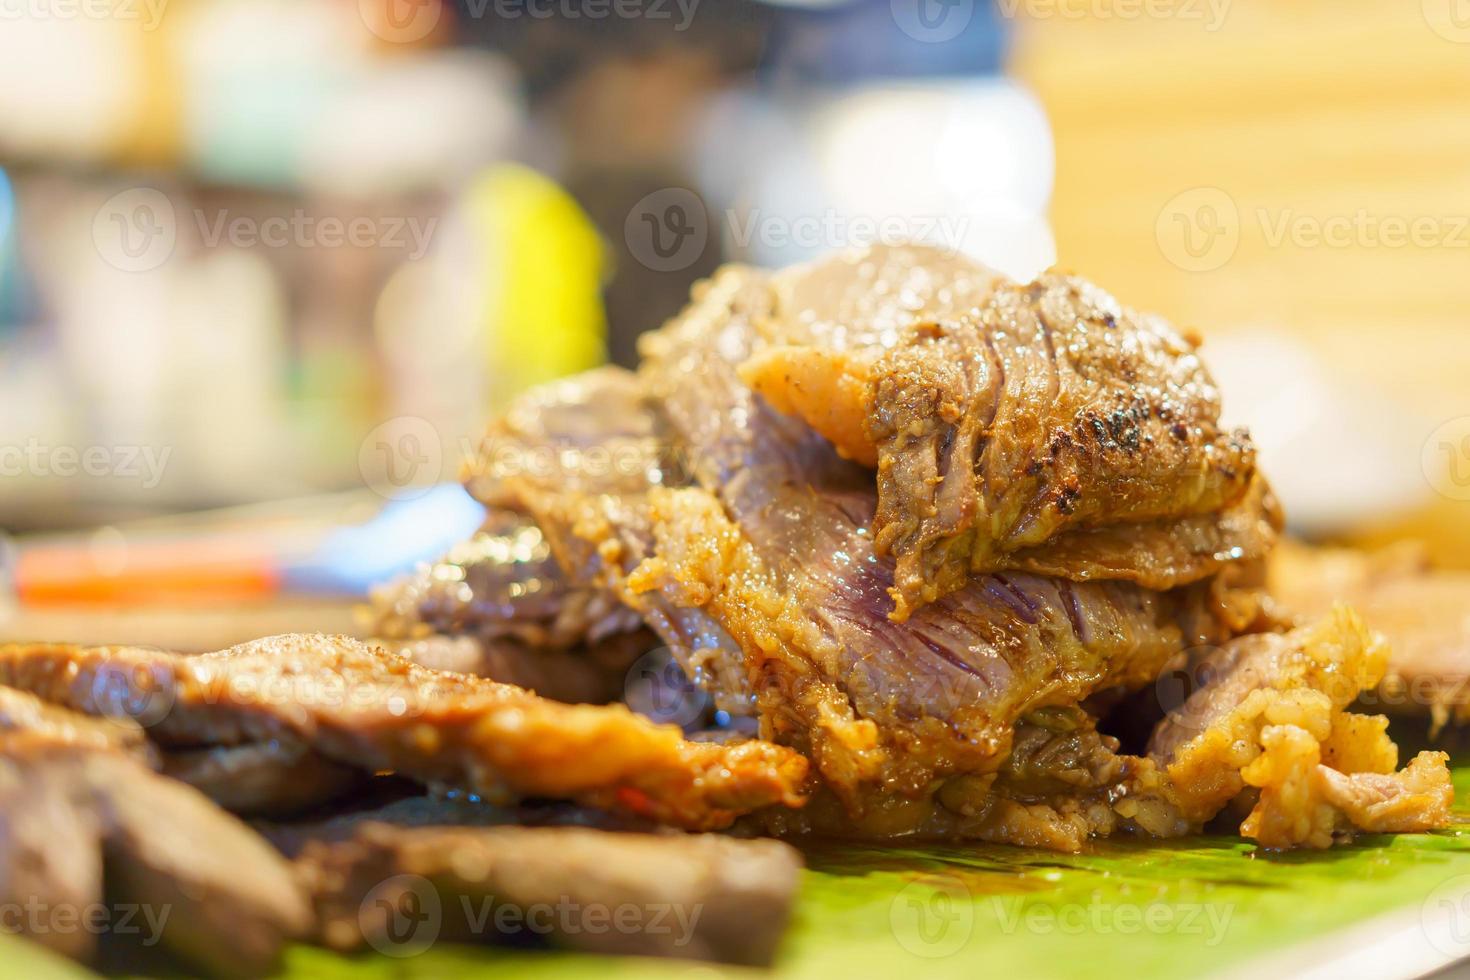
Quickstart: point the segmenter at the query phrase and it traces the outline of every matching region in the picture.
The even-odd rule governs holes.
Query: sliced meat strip
[[[639,657],[659,644],[651,633],[643,630],[623,633],[582,650],[536,650],[512,641],[486,639],[467,635],[436,635],[413,639],[373,639],[372,643],[431,669],[465,673],[524,688],[548,699],[573,704],[605,704],[623,699],[629,670]]]
[[[748,715],[754,711],[754,695],[738,644],[702,610],[680,606],[652,593],[634,594],[626,586],[626,572],[649,554],[653,539],[649,513],[649,491],[688,483],[687,450],[672,443],[636,375],[621,369],[605,367],[530,392],[490,428],[481,449],[496,455],[475,465],[483,494],[526,512],[542,530],[567,579],[586,590],[607,594],[645,621],[694,680],[712,695],[716,707],[733,715]]]
[[[286,940],[307,936],[313,918],[286,863],[266,841],[190,787],[140,770],[125,780],[107,774],[108,760],[93,758],[91,778],[103,798],[109,830],[104,842],[109,886],[148,907],[171,910],[163,942],[180,957],[217,975],[259,976],[277,961]]]
[[[887,249],[840,256],[781,273],[772,279],[775,298],[758,319],[764,342],[750,349],[741,374],[772,406],[806,420],[849,458],[877,468],[876,551],[897,557],[894,619],[960,587],[971,573],[1019,567],[1012,553],[1041,546],[1072,529],[1181,519],[1218,512],[1243,497],[1254,475],[1254,450],[1245,432],[1219,426],[1219,394],[1195,353],[1196,342],[1159,319],[1123,308],[1109,295],[1080,278],[1051,274],[1025,286],[1003,281],[981,269],[956,269],[953,258],[931,251],[927,257],[896,264]],[[1134,548],[1089,569],[1093,575],[1122,567],[1130,579],[1182,584],[1211,575],[1222,561],[1253,560],[1265,553],[1228,524],[1210,528],[1195,521],[1195,537],[1208,530],[1218,561],[1165,564]],[[879,330],[870,326],[875,309],[827,298],[856,290],[874,292]],[[926,288],[909,287],[914,264],[931,266]],[[806,326],[850,317],[847,331]],[[909,313],[907,322],[895,322],[895,305]],[[905,305],[886,297],[909,296]]]
[[[132,718],[115,712],[101,719],[46,702],[29,692],[10,687],[0,687],[0,733],[26,732],[64,744],[124,752],[178,780],[188,783],[221,805],[237,813],[257,815],[297,812],[336,797],[360,782],[361,773],[319,757],[298,740],[286,737],[265,742],[193,750],[178,749],[162,754],[146,738],[145,729]]]
[[[877,448],[868,432],[869,395],[876,363],[915,322],[972,313],[1006,280],[1003,276],[958,254],[918,245],[877,245],[843,251],[817,261],[780,271],[770,275],[770,311],[755,323],[760,343],[742,367],[743,378],[780,412],[802,418],[829,440],[843,457],[870,467],[877,466]]]
[[[258,835],[188,786],[156,774],[131,757],[91,745],[71,744],[32,733],[0,737],[0,891],[8,899],[79,912],[102,899],[104,878],[108,897],[140,906],[161,929],[161,944],[188,964],[211,975],[259,976],[273,968],[286,941],[310,934],[313,914],[286,861]],[[88,930],[47,930],[32,937],[79,959],[90,959],[94,937]]]
[[[134,648],[27,645],[0,647],[0,680],[85,713],[102,714],[124,704],[146,715],[153,737],[171,746],[230,745],[296,737],[325,757],[372,772],[390,770],[424,782],[463,786],[499,799],[523,796],[570,798],[605,807],[624,809],[690,828],[722,827],[742,813],[772,804],[798,805],[807,762],[795,752],[759,741],[722,745],[686,741],[676,727],[654,724],[621,706],[566,705],[541,699],[521,689],[471,676],[429,670],[404,658],[345,637],[286,634],[195,657]]]
[[[197,749],[176,749],[164,753],[161,768],[163,774],[190,785],[224,808],[239,814],[251,816],[279,816],[302,812],[343,796],[362,783],[367,776],[358,769],[325,759],[296,738],[279,738],[268,741]]]
[[[541,800],[508,806],[490,804],[472,794],[456,791],[445,793],[424,793],[419,786],[387,785],[375,800],[371,790],[355,803],[321,818],[253,822],[253,826],[281,852],[295,859],[311,843],[327,844],[350,840],[364,824],[383,824],[403,828],[436,827],[491,827],[498,826],[573,827],[634,833],[675,833],[648,820],[558,801]]]
[[[147,740],[144,729],[129,717],[95,718],[51,704],[26,691],[0,686],[0,737],[12,733],[30,733],[64,744],[71,744],[99,749],[114,749],[134,756],[150,765],[157,765],[156,752]]]
[[[72,763],[42,764],[39,744],[24,736],[5,735],[0,742],[0,846],[0,900],[7,909],[39,908],[68,912],[74,916],[103,900],[101,841],[103,830],[101,816],[93,805],[92,789],[78,776]],[[32,928],[30,917],[24,915],[5,924],[7,931],[17,931],[59,953],[84,962],[94,957],[97,936],[86,929]]]
[[[670,460],[660,420],[649,412],[643,389],[628,383],[628,372],[618,367],[605,367],[535,388],[518,398],[505,415],[488,429],[463,474],[467,489],[489,507],[514,511],[520,504],[512,489],[515,479],[542,482],[554,477],[568,492],[639,493],[649,485],[661,483]],[[589,414],[584,408],[587,390],[597,391],[598,411]],[[539,448],[528,448],[533,441]]]
[[[314,898],[325,944],[351,950],[368,943],[406,951],[428,940],[500,942],[531,937],[587,952],[704,959],[759,966],[769,965],[791,913],[802,861],[791,847],[771,840],[741,840],[718,835],[651,835],[614,833],[576,828],[404,828],[368,823],[345,842],[308,844],[297,862]],[[412,921],[435,907],[440,913],[431,920]],[[432,936],[411,929],[432,921]]]
[[[1165,590],[1220,573],[1260,576],[1259,563],[1275,546],[1284,517],[1279,504],[1263,477],[1255,476],[1243,498],[1218,512],[1135,524],[1115,524],[1064,531],[1046,543],[1012,552],[1006,559],[1007,566],[1044,575],[1080,581],[1099,580],[1131,581],[1152,589]]]
[[[569,584],[553,557],[541,530],[524,515],[508,510],[492,510],[483,528],[470,539],[454,547],[442,559],[426,565],[412,575],[374,590],[368,628],[374,635],[397,640],[415,640],[438,634],[472,636],[508,647],[518,644],[529,650],[562,650],[596,644],[640,628],[641,620],[606,591]]]

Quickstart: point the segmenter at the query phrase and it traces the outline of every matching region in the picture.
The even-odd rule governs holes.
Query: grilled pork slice
[[[587,952],[708,959],[751,965],[768,965],[791,915],[801,863],[798,854],[787,845],[767,840],[740,840],[720,835],[656,835],[613,833],[580,828],[464,827],[403,828],[368,822],[346,841],[307,844],[297,862],[320,916],[322,942],[346,951],[367,943],[404,954],[429,941],[524,942],[528,937]],[[431,933],[415,934],[428,908],[439,908]]]
[[[645,621],[670,649],[688,675],[713,696],[716,707],[735,716],[754,713],[754,698],[739,646],[702,610],[679,605],[653,594],[635,596],[626,589],[626,573],[651,553],[653,539],[648,494],[653,489],[688,485],[686,450],[672,442],[636,375],[618,368],[603,368],[530,391],[490,427],[481,445],[482,458],[471,465],[482,497],[528,514],[543,534],[571,587],[606,595]]]
[[[517,399],[505,415],[489,428],[463,474],[468,490],[488,507],[513,510],[519,505],[514,483],[523,479],[543,484],[553,480],[566,492],[634,494],[663,481],[665,468],[670,464],[669,447],[659,419],[649,412],[645,393],[618,367],[605,367],[539,387]],[[544,442],[532,446],[524,436],[536,433],[556,434],[554,448]],[[596,412],[587,412],[588,391],[595,391]]]
[[[147,740],[144,729],[133,720],[125,717],[102,719],[91,717],[49,703],[28,692],[7,687],[0,687],[0,737],[18,733],[28,733],[59,743],[97,749],[109,749],[131,755],[150,766],[157,766],[157,752]]]
[[[635,811],[675,825],[701,829],[725,826],[742,813],[772,804],[796,804],[807,761],[789,750],[758,741],[726,745],[686,742],[676,727],[652,724],[621,706],[575,706],[546,701],[520,689],[472,676],[434,671],[346,637],[290,635],[259,640],[214,653],[192,656],[132,648],[25,645],[0,647],[0,681],[88,714],[100,714],[124,705],[148,718],[152,737],[170,746],[235,745],[284,737],[300,739],[324,757],[368,771],[392,770],[420,781],[466,787],[498,799],[520,796],[572,798],[598,806]]]
[[[213,975],[260,976],[273,968],[286,941],[308,934],[313,915],[286,862],[259,836],[190,787],[157,775],[133,757],[83,741],[69,743],[53,736],[28,733],[0,737],[0,829],[0,897],[19,906],[80,910],[102,903],[104,893],[143,910],[134,928],[159,930],[151,937],[195,968]],[[91,930],[42,928],[30,938],[84,961],[94,954],[95,935]]]
[[[561,570],[541,529],[524,513],[492,508],[482,529],[441,558],[398,581],[375,589],[364,626],[377,644],[433,669],[468,673],[536,691],[541,696],[569,703],[607,703],[623,697],[628,671],[638,657],[658,645],[637,614],[604,588],[574,585]]]
[[[0,899],[9,907],[23,907],[27,901],[46,904],[50,908],[84,909],[102,900],[101,818],[91,803],[91,790],[73,762],[50,762],[52,743],[43,738],[6,734],[0,741],[0,841]],[[30,938],[62,954],[85,962],[95,954],[96,935],[84,930],[39,929]],[[80,759],[97,749],[80,743],[72,750]],[[10,926],[28,935],[31,928],[27,917]],[[120,768],[127,761],[118,755]]]
[[[1236,639],[1190,666],[1198,687],[1155,730],[1148,753],[1166,776],[1183,814],[1196,824],[1209,819],[1251,787],[1256,799],[1240,830],[1266,847],[1325,846],[1355,830],[1374,832],[1414,832],[1446,826],[1453,795],[1445,753],[1423,752],[1397,773],[1398,750],[1386,733],[1386,717],[1350,714],[1343,709],[1381,680],[1389,657],[1381,637],[1368,632],[1358,615],[1340,606],[1319,623],[1285,634],[1260,634]]]
[[[794,414],[828,437],[845,457],[877,468],[878,504],[873,530],[876,551],[897,557],[894,619],[960,587],[972,572],[1045,567],[1072,578],[1120,577],[1162,588],[1207,578],[1228,564],[1260,558],[1272,541],[1280,519],[1262,488],[1251,520],[1199,521],[1243,499],[1255,478],[1254,448],[1245,432],[1219,426],[1219,394],[1195,353],[1196,342],[1159,319],[1123,308],[1107,293],[1076,277],[1051,274],[1025,285],[1003,282],[981,269],[955,269],[955,260],[928,253],[935,270],[925,290],[908,285],[913,275],[881,248],[826,260],[779,274],[754,315],[765,342],[750,349],[741,375],[777,409]],[[1068,556],[1067,532],[1119,523],[1155,525],[1162,540],[1181,519],[1190,542],[1160,558],[1148,548],[1126,548],[1100,562],[1038,556],[1037,550],[1056,541]],[[856,291],[912,297],[910,303],[877,302],[875,308],[826,296]],[[806,326],[846,317],[847,330]]]
[[[582,649],[560,650],[533,649],[514,641],[488,639],[470,635],[432,635],[414,639],[373,639],[371,643],[432,669],[470,674],[531,691],[544,698],[571,704],[607,704],[624,698],[629,672],[640,656],[658,645],[653,635],[641,629],[621,634]]]
[[[1344,548],[1314,548],[1288,541],[1271,554],[1267,584],[1271,595],[1288,615],[1303,619],[1319,616],[1335,602],[1346,602],[1362,613],[1370,627],[1383,633],[1391,649],[1387,671],[1377,690],[1364,697],[1364,703],[1395,715],[1429,715],[1435,733],[1448,722],[1464,723],[1470,716],[1470,573],[1432,568],[1421,548],[1407,543],[1372,553]]]
[[[162,755],[161,771],[169,777],[187,783],[224,808],[241,815],[279,817],[303,812],[342,797],[361,785],[369,777],[361,770],[326,759],[299,739],[283,737],[260,742],[205,748],[181,748],[168,751]]]
[[[144,728],[127,715],[96,718],[48,703],[28,692],[0,686],[0,733],[27,733],[64,744],[123,752],[175,779],[188,783],[222,806],[235,812],[253,815],[281,815],[304,810],[342,795],[362,778],[359,772],[330,762],[313,753],[300,741],[288,738],[212,749],[180,749],[161,753],[146,737]]]
[[[492,510],[481,530],[434,563],[427,564],[410,576],[373,590],[369,629],[373,635],[394,640],[415,640],[439,634],[477,637],[505,650],[515,644],[532,651],[588,647],[639,629],[642,620],[603,590],[577,587],[567,583],[539,528],[523,515],[507,510]]]

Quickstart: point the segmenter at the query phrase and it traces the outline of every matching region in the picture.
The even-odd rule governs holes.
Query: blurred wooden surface
[[[1470,16],[1455,21],[1456,0],[1242,3],[1225,1],[1216,30],[1208,2],[1159,3],[1170,16],[1123,16],[1142,4],[1062,4],[1103,12],[1083,20],[1062,18],[1039,2],[1019,27],[1013,68],[1038,94],[1053,121],[1058,169],[1052,212],[1060,264],[1101,282],[1128,304],[1157,311],[1210,335],[1248,327],[1285,331],[1310,346],[1346,386],[1381,390],[1423,424],[1425,439],[1444,420],[1470,414]],[[1470,502],[1436,496],[1432,508],[1363,531],[1372,540],[1408,534],[1425,538],[1439,559],[1470,565]],[[1417,221],[1418,241],[1389,241],[1394,229]]]

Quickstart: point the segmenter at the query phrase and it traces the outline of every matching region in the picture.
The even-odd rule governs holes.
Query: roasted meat
[[[373,638],[372,643],[431,669],[469,674],[526,689],[551,700],[572,704],[604,704],[620,700],[625,696],[629,671],[641,655],[658,646],[653,635],[642,629],[584,647],[565,650],[534,649],[513,641],[485,639],[472,635],[432,635],[414,639]]]
[[[523,516],[507,510],[492,510],[486,524],[476,535],[409,577],[373,590],[373,605],[369,628],[373,635],[394,640],[415,640],[435,635],[470,636],[506,647],[516,645],[532,650],[562,650],[596,644],[640,628],[639,617],[604,591],[568,585],[539,528]]]
[[[1238,634],[1275,627],[1259,597],[1260,559],[1275,540],[1280,515],[1242,437],[1212,428],[1218,405],[1189,345],[1149,318],[1108,312],[1110,300],[1073,281],[1050,281],[1024,296],[963,262],[927,276],[909,253],[895,264],[853,262],[829,312],[812,312],[822,293],[801,277],[733,267],[701,285],[688,311],[644,339],[638,375],[607,369],[538,390],[489,430],[472,485],[486,502],[525,513],[538,524],[568,579],[578,587],[605,590],[642,615],[700,684],[759,719],[762,737],[797,748],[812,760],[820,782],[802,811],[767,810],[751,819],[768,830],[884,837],[905,834],[959,836],[1074,849],[1088,836],[1130,829],[1165,836],[1194,831],[1247,790],[1246,777],[1207,814],[1177,790],[1161,757],[1128,757],[1080,705],[1096,694],[1146,686],[1188,649],[1226,645]],[[1129,453],[1087,464],[1111,475],[1089,484],[1094,498],[1075,522],[1036,512],[1018,524],[999,571],[956,564],[957,581],[898,618],[888,615],[903,556],[886,558],[876,543],[884,489],[837,438],[796,411],[781,412],[747,383],[762,352],[793,343],[888,350],[913,308],[949,315],[974,297],[1048,337],[1071,303],[1085,305],[1076,332],[1108,331],[1078,363],[1055,366],[1078,414],[1117,395],[1130,373],[1148,396]],[[1044,402],[1016,397],[1006,410],[1018,432]],[[1138,493],[1105,503],[1107,481],[1136,480]],[[876,288],[896,267],[905,290]],[[997,341],[982,330],[969,335],[982,351]],[[1085,455],[1059,455],[1075,477]],[[1161,405],[1172,443],[1159,448]],[[1433,808],[1418,807],[1425,823],[1443,819]],[[1047,527],[1033,542],[1025,527]]]
[[[801,862],[795,850],[776,841],[740,840],[718,835],[661,835],[619,834],[579,828],[403,828],[369,822],[344,841],[307,844],[297,862],[316,903],[323,943],[348,951],[366,943],[404,955],[432,940],[498,942],[534,939],[589,952],[705,959],[752,965],[768,965],[791,914]],[[415,933],[430,907],[441,909],[428,934]]]
[[[858,516],[872,494],[858,482],[821,492],[803,481],[811,467],[785,461],[802,455],[841,474],[850,470],[823,443],[758,406],[734,376],[732,363],[702,348],[712,365],[684,356],[680,374],[696,387],[680,397],[717,411],[697,413],[697,419],[740,418],[745,406],[749,422],[692,445],[684,461],[717,487],[732,473],[728,493],[749,492],[731,507],[749,523],[731,521],[718,498],[700,487],[666,488],[674,472],[639,493],[605,493],[583,473],[576,492],[565,491],[560,477],[508,479],[503,490],[535,514],[581,581],[610,583],[654,625],[702,682],[761,715],[764,735],[799,746],[811,754],[831,787],[860,810],[863,795],[900,786],[914,793],[948,773],[993,770],[1003,763],[1016,720],[1032,706],[1074,702],[1105,682],[1146,683],[1169,657],[1200,639],[1191,632],[1207,622],[1205,593],[1167,598],[1123,583],[1076,584],[1018,575],[978,582],[937,609],[899,628],[885,619],[883,565],[862,558],[869,548]],[[630,386],[632,377],[603,372],[578,386],[560,384],[564,420],[575,402],[586,410],[576,429],[585,436],[595,416],[610,428],[627,425],[623,417],[603,417],[596,411],[610,385]],[[497,444],[504,451],[513,435],[528,453],[565,459],[558,432],[543,424],[531,430],[503,423]],[[679,406],[672,397],[663,402],[676,429]],[[732,397],[746,400],[727,409],[721,404]]]
[[[359,782],[363,774],[320,757],[299,740],[288,737],[216,748],[180,748],[162,752],[146,738],[146,730],[131,717],[114,713],[105,718],[92,717],[47,702],[26,691],[0,686],[0,732],[29,734],[66,745],[123,752],[177,780],[188,783],[228,810],[247,815],[280,815],[300,811],[342,795]]]
[[[214,975],[258,976],[272,969],[285,942],[309,934],[313,914],[286,862],[259,836],[190,787],[158,775],[132,757],[82,741],[69,743],[49,735],[27,733],[0,736],[0,899],[8,903],[80,910],[98,906],[105,892],[140,908],[158,934],[151,937],[190,965]],[[91,959],[96,934],[86,929],[43,929],[31,937],[77,959]]]
[[[825,784],[808,817],[771,815],[781,826],[882,836],[905,832],[948,833],[1077,847],[1089,832],[1111,830],[1119,821],[1106,804],[1126,764],[1100,766],[1093,782],[1048,802],[993,778],[1005,768],[1024,716],[1050,705],[1074,705],[1099,687],[1148,684],[1163,663],[1188,646],[1230,635],[1228,606],[1210,585],[1164,594],[1124,582],[1078,583],[1026,574],[983,576],[900,626],[886,618],[891,566],[874,556],[867,529],[875,504],[870,481],[803,425],[770,411],[736,376],[735,365],[753,340],[738,299],[763,284],[728,273],[710,287],[703,304],[652,340],[641,378],[608,370],[556,385],[556,413],[514,412],[491,429],[502,477],[480,491],[535,516],[569,575],[582,585],[609,587],[642,613],[698,679],[729,703],[758,713],[764,736],[796,746],[813,759]],[[663,461],[640,489],[621,472],[600,483],[596,469],[598,425],[615,445],[630,431],[663,435]],[[576,469],[574,474],[515,465],[519,454]],[[530,400],[544,407],[551,396],[543,389]],[[641,401],[631,395],[641,384],[651,394]],[[622,405],[621,415],[600,410],[609,403]]]
[[[0,737],[22,733],[29,733],[59,743],[99,749],[111,749],[131,755],[151,766],[157,765],[156,752],[147,739],[143,728],[129,718],[95,718],[53,705],[25,691],[0,686]]]
[[[165,775],[193,786],[216,803],[234,813],[250,816],[283,816],[302,812],[347,795],[368,777],[360,770],[325,758],[299,739],[284,736],[264,741],[205,748],[178,748],[163,753],[161,770]]]
[[[728,269],[703,291],[687,314],[645,339],[641,376],[684,446],[699,490],[654,493],[657,560],[639,569],[634,587],[672,592],[709,610],[750,656],[791,679],[775,685],[757,675],[756,690],[773,692],[772,725],[798,717],[821,768],[825,752],[839,756],[825,773],[835,787],[856,789],[851,774],[911,792],[949,774],[992,770],[1004,761],[1014,725],[1027,711],[1048,705],[1073,704],[1104,685],[1148,683],[1168,658],[1188,646],[1228,635],[1229,626],[1205,612],[1213,600],[1205,588],[1164,594],[1123,582],[1074,582],[1019,573],[974,576],[961,588],[897,625],[886,616],[894,565],[876,555],[871,529],[876,505],[870,478],[799,422],[778,415],[739,380],[735,367],[755,344],[753,326],[768,306],[769,289],[759,274]],[[872,730],[860,760],[822,734],[836,709]],[[802,689],[816,684],[826,693],[809,708]]]
[[[750,347],[741,374],[772,405],[803,418],[848,457],[877,469],[878,504],[873,525],[875,551],[896,556],[894,619],[962,586],[971,573],[1019,568],[1080,579],[1123,578],[1161,589],[1206,578],[1229,564],[1263,557],[1281,523],[1268,490],[1257,486],[1248,516],[1209,520],[1246,497],[1255,482],[1254,450],[1245,432],[1219,426],[1219,394],[1195,353],[1196,342],[1159,319],[1123,308],[1109,294],[1078,278],[1052,274],[1025,285],[1003,282],[978,267],[953,275],[954,259],[931,258],[950,274],[924,290],[911,287],[911,265],[923,265],[923,250],[909,247],[902,262],[882,248],[843,255],[780,273],[756,316],[766,342]],[[1170,550],[1125,546],[1095,562],[1074,560],[1068,532],[1117,525],[1146,525],[1160,539],[1183,532]],[[891,302],[867,308],[845,299],[855,289],[906,299],[904,317],[895,317]],[[846,315],[846,331],[809,327]],[[1055,543],[1068,557],[1048,557]],[[1097,551],[1096,536],[1083,549]]]
[[[150,735],[167,746],[234,745],[280,738],[300,739],[325,758],[369,772],[391,770],[424,782],[466,787],[498,799],[522,796],[562,797],[650,815],[668,823],[694,828],[723,827],[744,812],[777,803],[797,804],[807,762],[790,750],[756,741],[728,745],[685,741],[677,728],[652,724],[621,706],[576,706],[547,701],[518,688],[471,676],[433,671],[386,651],[343,637],[291,635],[260,640],[215,653],[190,656],[134,648],[25,645],[0,647],[0,681],[87,714],[103,714],[125,704],[148,719]]]

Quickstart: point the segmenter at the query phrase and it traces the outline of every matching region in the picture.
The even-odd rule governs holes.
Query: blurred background
[[[0,564],[5,569],[0,635],[146,641],[197,647],[271,629],[338,625],[366,585],[432,556],[474,528],[480,512],[453,486],[464,444],[517,390],[606,360],[632,364],[636,337],[679,309],[692,283],[727,260],[779,265],[872,240],[924,239],[1026,278],[1056,263],[1203,334],[1232,419],[1251,425],[1298,534],[1372,542],[1420,536],[1444,563],[1470,565],[1470,13],[1459,0],[803,0],[0,0]]]

